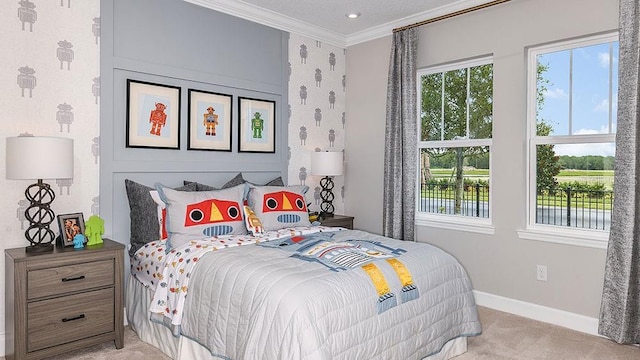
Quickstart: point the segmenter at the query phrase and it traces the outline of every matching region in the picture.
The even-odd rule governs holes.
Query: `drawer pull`
[[[64,318],[63,317],[62,322],[67,322],[81,319],[85,318],[85,315],[83,314],[81,314],[75,317],[69,318]]]
[[[66,282],[70,281],[81,280],[85,278],[85,276],[83,275],[74,277],[66,278],[62,278],[62,282]]]

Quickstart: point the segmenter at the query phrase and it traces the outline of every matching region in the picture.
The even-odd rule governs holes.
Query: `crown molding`
[[[487,3],[493,0],[459,0],[449,4],[419,13],[387,23],[367,29],[363,31],[347,35],[345,42],[347,47],[375,39],[391,35],[394,29],[413,24],[426,20],[453,13],[462,10]]]
[[[392,35],[393,29],[451,13],[487,3],[492,0],[459,0],[447,5],[423,12],[391,22],[370,28],[353,34],[345,35],[292,18],[273,11],[235,0],[183,0],[183,1],[214,10],[281,30],[324,42],[338,47],[343,48],[379,38]]]
[[[307,37],[327,43],[342,48],[346,48],[346,39],[344,35],[316,26],[301,21],[281,14],[273,11],[235,0],[183,0],[183,1],[214,10],[281,30]]]

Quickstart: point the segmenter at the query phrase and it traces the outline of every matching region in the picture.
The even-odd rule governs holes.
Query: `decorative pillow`
[[[244,179],[242,173],[240,172],[233,178],[227,182],[221,187],[224,189],[240,185],[246,182],[253,185],[259,185],[248,181]],[[208,185],[196,182],[187,181],[185,180],[183,185],[195,184],[196,188],[196,191],[204,191],[219,190],[218,188]],[[280,176],[278,176],[264,185],[267,186],[285,186],[284,182]]]
[[[278,177],[266,183],[264,186],[285,186],[285,185],[281,177],[279,175]],[[250,184],[255,185],[257,185],[250,182],[249,182]]]
[[[245,180],[244,180],[241,172],[240,172],[233,178],[223,185],[222,188],[224,189],[240,185],[244,184]]]
[[[207,191],[218,190],[218,188],[204,184],[196,182],[186,181],[187,180],[183,181],[184,185],[195,184],[196,190],[197,191]]]
[[[152,198],[156,204],[157,208],[157,213],[159,226],[160,232],[159,230],[159,235],[161,240],[167,240],[168,236],[166,228],[166,205],[161,199],[159,194],[157,190],[150,190],[150,194]],[[187,185],[189,184],[184,184]]]
[[[240,234],[246,234],[246,228],[244,224],[242,209],[244,189],[244,185],[221,190],[208,191],[184,192],[175,191],[160,184],[155,184],[162,200],[167,204],[166,223],[169,237],[167,247],[174,247],[192,239],[223,235]],[[173,235],[189,235],[187,237]]]
[[[126,179],[125,184],[130,210],[130,238],[131,248],[128,250],[131,257],[137,250],[149,242],[158,240],[160,231],[159,221],[157,209],[157,205],[151,197],[150,192],[154,188]],[[195,185],[188,185],[175,189],[181,191],[195,191]]]
[[[308,191],[308,186],[291,186],[287,187],[275,186],[261,186],[249,185],[248,204],[253,210],[260,220],[265,231],[275,230],[292,227],[301,226],[310,226],[305,198],[304,194]]]
[[[245,220],[245,224],[247,229],[255,236],[262,234],[264,232],[262,224],[257,216],[251,208],[251,207],[247,205],[243,205],[243,209]]]

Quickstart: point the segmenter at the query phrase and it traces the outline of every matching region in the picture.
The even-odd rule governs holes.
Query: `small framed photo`
[[[263,100],[239,97],[239,143],[238,152],[254,152],[275,153],[275,127],[276,101]]]
[[[232,96],[229,95],[190,89],[188,91],[188,99],[189,103],[188,108],[188,150],[232,151],[231,141],[232,125]]]
[[[57,216],[57,220],[60,232],[60,236],[63,246],[73,246],[73,239],[75,235],[80,234],[84,235],[85,231],[85,222],[82,213],[72,213],[70,214],[62,214]],[[86,236],[85,241],[86,243]]]
[[[127,79],[127,103],[126,126],[126,147],[180,149],[180,87],[145,82]]]

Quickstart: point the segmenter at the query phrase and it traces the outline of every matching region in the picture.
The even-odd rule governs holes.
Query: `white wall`
[[[448,251],[460,260],[470,274],[475,290],[592,317],[598,317],[604,272],[605,250],[519,239],[515,231],[525,226],[526,174],[526,82],[525,47],[558,40],[618,29],[618,0],[519,0],[420,27],[418,68],[489,54],[494,55],[494,126],[492,156],[493,222],[495,228],[495,236],[425,227],[417,227],[417,241],[432,243]],[[383,157],[387,71],[391,36],[347,48],[347,95],[348,137],[345,146],[350,167],[346,185],[350,190],[346,205],[347,213],[356,216],[355,226],[373,232],[381,232]],[[548,265],[548,282],[540,282],[535,279],[536,264]]]

